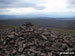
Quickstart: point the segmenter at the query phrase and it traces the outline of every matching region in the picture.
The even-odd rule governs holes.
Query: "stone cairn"
[[[47,28],[34,26],[32,23],[28,22],[27,22],[22,25],[22,26],[14,28],[15,29],[1,30],[0,31],[0,56],[59,56],[59,54],[58,53],[62,51],[62,52],[65,51],[75,51],[75,36],[73,36],[65,35],[65,34],[53,31]]]

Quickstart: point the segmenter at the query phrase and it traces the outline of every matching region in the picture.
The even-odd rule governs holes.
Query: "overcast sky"
[[[10,15],[18,14],[16,15],[20,14],[24,14],[35,13],[43,13],[41,12],[46,13],[75,13],[75,0],[0,0],[0,15],[7,14],[5,15],[10,14],[8,15],[12,14]]]

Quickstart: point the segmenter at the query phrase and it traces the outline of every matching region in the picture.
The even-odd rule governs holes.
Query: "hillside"
[[[39,26],[45,27],[56,28],[60,28],[71,29],[75,29],[75,20],[62,20],[50,19],[42,19],[38,18],[40,19],[18,19],[6,20],[0,20],[0,25],[9,25],[18,26],[24,23],[25,22],[32,22],[34,25]]]

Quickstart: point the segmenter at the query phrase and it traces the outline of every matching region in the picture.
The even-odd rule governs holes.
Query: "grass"
[[[50,28],[51,30],[56,31],[69,35],[75,36],[75,30],[67,29],[62,29],[58,28],[60,29],[54,28]],[[15,28],[17,26],[5,25],[0,25],[0,29],[8,29]]]
[[[56,31],[69,35],[75,36],[75,30],[67,29],[59,29],[53,28],[50,30]]]
[[[15,26],[7,25],[0,25],[0,29],[8,29],[15,28]]]

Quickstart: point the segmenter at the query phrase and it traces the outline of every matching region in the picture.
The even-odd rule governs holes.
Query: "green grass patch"
[[[75,30],[65,29],[57,29],[53,28],[50,30],[56,31],[69,35],[75,36]]]

